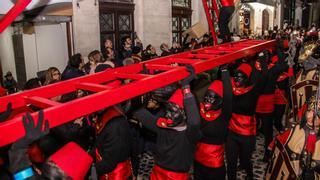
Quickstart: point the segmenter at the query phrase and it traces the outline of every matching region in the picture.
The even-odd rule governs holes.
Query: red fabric
[[[37,144],[33,144],[28,148],[27,152],[31,161],[37,163],[43,163],[45,162],[45,158],[43,153],[42,152],[40,148]]]
[[[20,13],[23,12],[23,11],[31,1],[32,0],[18,0],[15,4],[0,21],[0,33],[2,33],[4,29],[11,24]]]
[[[125,180],[129,178],[132,174],[132,169],[131,164],[129,160],[127,160],[124,162],[118,163],[115,169],[111,172],[100,177],[99,180]]]
[[[206,111],[204,106],[205,106],[202,102],[200,105],[200,114],[203,119],[207,121],[213,121],[217,119],[220,115],[222,110],[220,109],[216,111],[212,110],[210,111]]]
[[[284,72],[285,73],[280,74],[277,80],[277,82],[280,82],[284,80],[289,77],[288,73]]]
[[[172,95],[168,101],[176,104],[181,108],[184,108],[183,100],[183,96],[182,91],[183,90],[179,89],[178,90],[177,89],[173,95]]]
[[[289,46],[289,41],[288,40],[284,40],[283,42],[284,48],[288,48]]]
[[[286,94],[285,91],[280,89],[276,89],[275,91],[274,98],[274,104],[281,105],[287,104],[288,102],[286,98]]]
[[[237,70],[242,72],[247,75],[248,79],[249,78],[252,72],[252,68],[249,64],[243,63],[238,67],[238,69]]]
[[[156,123],[157,126],[163,128],[167,128],[170,123],[172,124],[174,122],[172,120],[164,118],[159,118]]]
[[[221,5],[225,7],[228,6],[234,6],[234,0],[220,0]]]
[[[223,85],[221,81],[220,80],[216,80],[212,83],[211,84],[208,89],[213,91],[221,97],[223,97]]]
[[[270,94],[266,95],[267,94],[263,94],[259,96],[256,108],[256,112],[259,113],[272,113],[274,110],[274,103],[275,97],[274,99],[274,94]]]
[[[235,84],[233,77],[232,79],[231,83],[232,81],[233,94],[236,95],[241,95],[246,93],[250,91],[255,86],[241,87],[236,87]]]
[[[303,116],[307,109],[307,104],[306,103],[301,107],[302,108],[298,110],[298,115],[297,115],[299,120],[301,120]]]
[[[0,166],[3,166],[5,164],[5,160],[1,157],[0,158]]]
[[[155,165],[152,171],[150,178],[152,180],[188,180],[189,177],[188,173],[180,173],[166,170],[156,165]]]
[[[69,176],[73,179],[75,180],[79,180],[84,179],[90,167],[93,160],[91,156],[78,145],[74,142],[70,142],[60,149],[50,157],[50,160],[56,164],[65,174]]]
[[[0,88],[0,97],[5,96],[6,96],[7,92],[7,90],[5,88],[1,87]]]
[[[278,56],[273,56],[271,60],[273,62],[271,63],[275,63],[279,60]]]
[[[291,134],[291,130],[288,130],[284,132],[278,135],[277,134],[276,140],[277,140],[282,144],[284,145],[288,139],[290,134]],[[272,150],[275,144],[275,140],[274,140],[269,144],[268,149],[271,150]]]
[[[237,114],[233,113],[228,128],[232,131],[238,134],[247,136],[252,135],[256,135],[256,120],[254,116],[249,116]]]
[[[307,139],[306,150],[307,152],[312,154],[313,152],[314,154],[315,149],[315,145],[317,138],[316,139],[316,135],[314,132],[313,134],[309,134]]]
[[[293,77],[294,76],[294,72],[293,67],[289,67],[288,71],[288,75],[289,77]]]
[[[255,68],[260,71],[262,70],[261,63],[257,61],[255,63]],[[275,64],[271,63],[268,65],[268,70],[272,68]]]
[[[213,168],[218,168],[223,166],[224,164],[224,149],[223,145],[215,145],[202,143],[198,143],[195,155],[195,160],[205,166]]]
[[[114,106],[113,106],[109,108],[103,115],[100,121],[96,123],[95,127],[96,133],[97,134],[98,134],[102,131],[105,126],[110,120],[114,118],[122,115],[122,113]]]

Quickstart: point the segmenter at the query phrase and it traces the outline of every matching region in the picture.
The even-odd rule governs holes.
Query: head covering
[[[176,90],[175,92],[168,101],[169,102],[171,102],[177,104],[180,108],[184,108],[183,99],[183,97],[182,90],[180,89]]]
[[[73,179],[77,180],[84,179],[93,161],[92,157],[80,147],[80,146],[73,142],[70,142],[53,154],[49,159],[57,165],[65,174]]]
[[[246,75],[248,76],[246,77],[250,77],[252,71],[252,67],[248,64],[244,63],[242,63],[238,68],[237,70],[242,72]]]
[[[213,91],[221,97],[223,97],[223,85],[221,81],[219,80],[215,80],[209,87],[208,89]]]
[[[8,71],[5,76],[5,77],[12,76],[12,73],[9,71]]]

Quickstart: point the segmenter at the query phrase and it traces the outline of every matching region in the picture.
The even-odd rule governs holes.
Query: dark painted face
[[[248,77],[242,72],[241,71],[237,71],[236,73],[235,71],[234,79],[236,88],[237,87],[242,87],[246,86],[248,81]]]
[[[223,103],[222,97],[221,97],[213,91],[212,90],[208,90],[205,95],[204,98],[204,107],[206,111],[215,110],[217,110],[221,108],[222,106],[222,101]]]
[[[183,122],[186,118],[185,113],[183,109],[179,108],[179,106],[173,103],[169,102],[168,104],[167,102],[165,114],[165,118],[168,119],[172,120],[173,123],[168,125],[169,127],[173,127]]]

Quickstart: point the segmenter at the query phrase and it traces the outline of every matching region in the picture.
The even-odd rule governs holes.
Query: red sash
[[[274,94],[263,94],[259,96],[256,108],[256,112],[259,113],[272,113],[274,110]]]
[[[126,160],[126,161],[119,163],[118,164],[115,169],[111,172],[100,177],[99,180],[126,180],[132,175],[132,171],[131,164],[129,160]]]
[[[234,6],[234,0],[222,0],[220,1],[222,6],[226,7],[227,6]]]
[[[276,89],[275,92],[274,103],[278,105],[284,105],[288,103],[286,98],[285,91],[280,89]]]
[[[188,173],[180,173],[166,170],[156,165],[155,165],[151,174],[150,179],[153,180],[188,180],[189,176]]]
[[[195,160],[201,164],[208,167],[214,168],[218,168],[223,166],[224,164],[224,149],[223,145],[215,145],[202,143],[198,143],[197,145],[197,149],[195,155]]]
[[[254,116],[239,115],[239,114],[232,113],[232,116],[228,128],[232,131],[238,134],[248,136],[252,135],[256,135],[256,120]]]

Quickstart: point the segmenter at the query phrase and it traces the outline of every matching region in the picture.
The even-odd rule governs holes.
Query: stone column
[[[1,33],[0,34],[0,59],[2,68],[2,72],[5,74],[7,71],[11,71],[16,80],[17,79],[15,63],[14,52],[12,37],[12,28],[13,27],[9,26]]]
[[[99,14],[99,4],[98,0],[73,0],[73,28],[75,53],[80,53],[85,57],[93,50],[98,49],[96,50],[100,50],[100,37]]]
[[[138,31],[140,31],[138,34],[142,35],[143,39],[142,41],[145,48],[148,44],[152,44],[157,50],[157,53],[160,54],[159,48],[162,43],[166,43],[171,44],[172,40],[172,9],[171,0],[142,0],[139,5],[142,4],[143,10],[140,9],[138,13],[143,14],[143,22],[138,23],[140,24],[138,25],[143,27]],[[140,17],[136,15],[134,16]],[[138,6],[138,4],[135,5]]]

